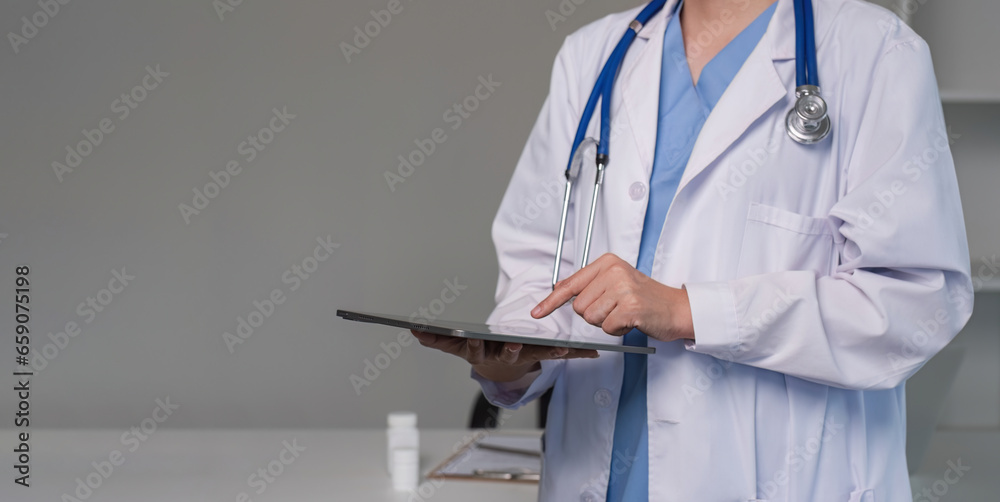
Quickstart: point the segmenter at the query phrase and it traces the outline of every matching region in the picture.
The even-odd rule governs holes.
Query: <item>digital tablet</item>
[[[580,349],[648,354],[655,353],[655,348],[575,340],[565,334],[553,332],[533,324],[503,325],[493,325],[439,320],[429,321],[423,319],[412,321],[405,317],[345,310],[338,310],[337,315],[345,319],[360,322],[380,324],[441,335],[501,342],[520,343],[527,345],[562,347]]]

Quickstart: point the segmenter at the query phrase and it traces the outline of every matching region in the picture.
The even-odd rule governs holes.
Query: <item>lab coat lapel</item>
[[[747,131],[750,126],[790,92],[788,85],[783,81],[775,66],[775,61],[788,58],[789,38],[794,52],[794,18],[790,19],[791,31],[787,28],[791,15],[791,2],[780,1],[764,36],[749,56],[708,117],[696,142],[678,188],[678,192],[710,165]]]
[[[655,151],[658,117],[658,107],[662,60],[663,39],[667,21],[673,13],[677,0],[669,0],[662,10],[641,30],[633,44],[636,56],[626,61],[619,75],[623,114],[617,115],[625,119],[621,123],[613,119],[612,146],[617,136],[622,146],[632,146],[637,149],[638,156],[647,178],[651,174]],[[613,155],[610,162],[614,162]]]

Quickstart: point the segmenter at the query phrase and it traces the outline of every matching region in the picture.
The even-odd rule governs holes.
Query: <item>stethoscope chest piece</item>
[[[796,103],[788,113],[786,117],[786,129],[790,137],[796,142],[806,145],[813,144],[823,140],[829,133],[831,129],[831,124],[825,100],[821,97],[819,87],[811,85],[804,85],[796,88]]]

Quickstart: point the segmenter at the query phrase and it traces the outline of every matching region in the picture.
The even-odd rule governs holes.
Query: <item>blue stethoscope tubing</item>
[[[644,25],[663,8],[667,0],[654,0],[644,7],[630,24],[603,67],[586,104],[573,140],[570,156],[565,172],[566,184],[551,283],[553,288],[558,281],[572,188],[578,173],[578,169],[582,156],[581,146],[594,140],[585,137],[599,99],[601,103],[600,140],[596,142],[597,150],[595,158],[596,174],[581,262],[582,266],[587,266],[592,238],[598,198],[603,181],[605,169],[609,162],[611,124],[611,97],[614,83],[628,49]],[[816,57],[812,0],[792,0],[796,27],[796,103],[786,116],[786,130],[792,139],[801,144],[813,144],[825,138],[831,129],[825,102],[820,95]]]
[[[628,49],[643,26],[666,4],[666,0],[652,0],[632,21],[605,64],[599,75],[585,107],[573,141],[570,158],[565,172],[566,184],[552,280],[553,289],[558,281],[569,206],[573,184],[575,179],[574,166],[578,150],[586,138],[586,132],[595,110],[599,98],[601,102],[601,116],[600,139],[597,145],[596,163],[597,170],[582,261],[586,265],[592,238],[597,200],[603,180],[604,170],[609,161],[610,134],[612,123],[610,118],[611,112],[611,96],[614,82]]]
[[[609,150],[609,139],[611,127],[610,112],[613,84],[628,49],[641,29],[665,4],[667,0],[654,0],[641,11],[630,25],[606,62],[596,82],[585,108],[574,139],[571,152],[575,152],[585,138],[586,131],[595,111],[598,98],[602,100],[600,141],[598,145],[598,154],[607,157]],[[572,157],[567,168],[567,173],[571,170],[573,161]]]
[[[812,0],[794,0],[793,6],[796,23],[796,87],[807,85],[819,87],[813,22],[814,22]]]

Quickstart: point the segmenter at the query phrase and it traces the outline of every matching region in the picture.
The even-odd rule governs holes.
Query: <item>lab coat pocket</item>
[[[738,277],[743,277],[774,272],[798,270],[812,270],[821,276],[829,275],[834,269],[835,244],[831,228],[827,219],[802,215],[784,209],[757,203],[751,203],[748,211],[738,266]]]

